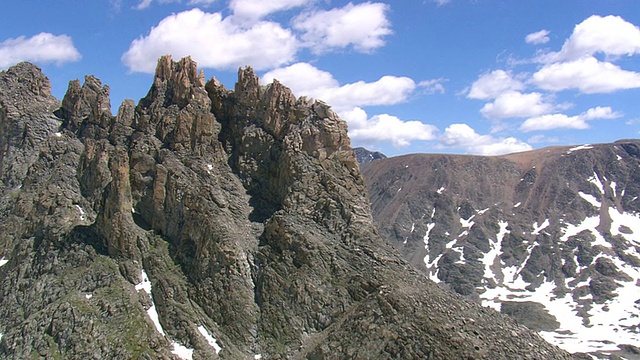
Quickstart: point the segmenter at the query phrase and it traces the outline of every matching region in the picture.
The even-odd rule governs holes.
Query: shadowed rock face
[[[572,352],[578,351],[607,353],[620,350],[617,345],[629,344],[636,347],[640,340],[638,334],[640,267],[640,140],[622,140],[616,143],[571,147],[556,147],[497,157],[426,154],[403,156],[375,161],[362,166],[371,198],[373,216],[381,235],[409,261],[433,280],[465,296],[514,316],[522,323],[544,332],[545,338]]]
[[[114,117],[109,111],[108,88],[89,75],[82,85],[73,80],[62,103],[50,96],[48,79],[34,65],[23,63],[0,74],[0,165],[0,255],[2,259],[0,305],[0,357],[9,358],[215,359],[354,358],[449,358],[534,359],[569,358],[568,354],[544,342],[538,335],[494,312],[438,288],[384,243],[374,228],[364,182],[346,134],[346,125],[326,104],[296,97],[280,82],[261,87],[251,68],[240,70],[235,90],[227,90],[214,79],[207,82],[189,57],[176,62],[165,56],[159,60],[153,85],[138,105],[126,99]],[[603,272],[613,271],[607,263],[601,264]]]

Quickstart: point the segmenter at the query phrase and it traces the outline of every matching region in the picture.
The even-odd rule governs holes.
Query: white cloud
[[[218,0],[188,0],[186,5],[208,7]],[[141,0],[133,9],[139,10],[143,10],[149,8],[153,0]],[[158,0],[158,2],[163,4],[170,3],[179,3],[183,0]]]
[[[437,129],[433,126],[417,121],[405,121],[395,116],[387,114],[380,114],[369,117],[366,112],[360,106],[391,105],[405,102],[417,86],[413,80],[405,77],[385,76],[374,82],[368,82],[360,81],[348,84],[342,85],[328,72],[320,70],[307,63],[297,63],[290,66],[270,71],[260,78],[262,83],[268,83],[276,79],[290,88],[298,96],[306,96],[321,100],[332,106],[339,116],[349,124],[349,136],[355,142],[372,144],[373,143],[391,142],[396,148],[410,145],[412,141],[424,141],[434,139]]]
[[[527,93],[521,93],[517,91],[508,91],[501,94],[492,102],[484,105],[480,112],[484,116],[490,119],[499,119],[521,117],[528,117],[535,116],[547,113],[553,110],[554,106],[546,102],[542,94],[537,92]]]
[[[615,112],[609,107],[596,107],[589,109],[585,112],[579,115],[571,116],[564,114],[548,114],[527,119],[520,127],[521,131],[527,132],[539,130],[547,130],[563,128],[574,129],[586,129],[590,127],[586,121],[598,119],[613,119],[621,117],[622,114]]]
[[[0,68],[5,68],[22,61],[53,63],[60,65],[67,62],[74,62],[81,59],[81,55],[73,44],[71,37],[64,35],[55,35],[43,32],[28,38],[22,36],[5,40],[0,43]]]
[[[465,149],[468,153],[480,155],[497,155],[525,151],[533,149],[530,145],[517,139],[512,137],[504,138],[497,138],[490,135],[483,135],[479,134],[467,124],[460,123],[453,124],[446,128],[444,133],[440,138],[441,145],[448,147],[461,148]]]
[[[229,8],[233,11],[234,15],[246,19],[257,20],[272,13],[293,8],[302,6],[312,2],[314,0],[271,0],[267,1],[261,0],[230,0]]]
[[[445,89],[443,83],[447,81],[447,80],[443,78],[439,78],[437,79],[433,79],[421,81],[418,83],[418,87],[424,88],[424,92],[428,94],[434,94],[436,93],[443,94],[445,93]]]
[[[426,141],[435,139],[436,127],[417,121],[404,121],[395,116],[384,114],[375,115],[368,119],[365,111],[359,107],[352,110],[343,112],[339,115],[348,122],[349,128],[349,136],[354,142],[369,143],[391,142],[396,147],[402,147],[410,145],[412,141]]]
[[[552,60],[573,60],[597,53],[602,53],[608,56],[632,55],[640,53],[640,28],[626,21],[618,16],[608,16],[602,17],[597,15],[593,15],[576,26],[570,38],[566,40],[560,52],[549,54],[546,58]]]
[[[416,88],[416,83],[408,77],[400,77],[387,75],[374,82],[366,82],[362,81],[341,85],[330,73],[318,69],[307,63],[297,63],[290,66],[274,70],[267,73],[260,79],[264,83],[271,82],[274,78],[290,88],[298,96],[303,95],[322,100],[333,107],[338,113],[361,106],[390,105],[398,104],[406,101],[410,95]]]
[[[524,84],[520,81],[514,78],[511,73],[501,70],[495,70],[490,73],[486,73],[480,76],[474,83],[469,91],[468,98],[486,100],[497,98],[501,94],[508,91],[519,91],[525,88]]]
[[[211,5],[217,1],[218,0],[189,0],[188,3],[188,5],[198,5],[202,6],[207,7]]]
[[[170,54],[177,58],[190,56],[202,67],[229,69],[249,65],[258,70],[275,67],[293,61],[299,46],[294,35],[288,30],[273,22],[258,22],[247,28],[238,26],[228,18],[223,19],[221,13],[206,13],[198,8],[165,17],[157,26],[152,28],[147,36],[138,38],[132,42],[129,49],[122,57],[122,61],[134,72],[153,72],[158,58],[163,55]]]
[[[624,89],[636,88],[640,87],[640,73],[624,70],[618,66],[608,62],[599,61],[594,57],[588,56],[575,60],[571,61],[547,64],[533,75],[532,82],[543,89],[553,91],[559,91],[569,89],[577,89],[582,92],[587,94],[598,93],[608,93]]]
[[[332,50],[345,48],[352,46],[356,51],[369,52],[384,45],[384,37],[392,33],[391,26],[386,14],[389,9],[389,4],[366,2],[355,5],[351,2],[342,8],[335,8],[327,11],[321,10],[301,14],[293,20],[293,28],[303,33],[301,37],[305,45],[317,54]]]
[[[151,5],[152,1],[153,0],[141,0],[139,4],[135,7],[135,9],[140,10],[146,9],[147,8]]]
[[[525,42],[528,43],[537,45],[546,43],[550,40],[548,35],[550,34],[550,31],[544,29],[537,32],[532,33],[528,34],[525,38]]]

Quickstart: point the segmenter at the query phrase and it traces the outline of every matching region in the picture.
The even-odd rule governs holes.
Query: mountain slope
[[[617,345],[626,345],[626,351],[640,345],[639,325],[640,309],[640,171],[640,140],[624,140],[616,143],[571,147],[556,147],[496,157],[416,154],[380,160],[362,166],[371,197],[373,215],[382,236],[402,253],[404,257],[434,280],[470,298],[514,316],[521,322],[539,331],[547,339],[572,352],[598,352],[602,354],[620,350]]]
[[[346,125],[325,104],[294,97],[290,90],[277,82],[264,87],[250,68],[240,70],[235,90],[227,90],[213,78],[207,82],[189,57],[176,62],[167,57],[160,58],[152,87],[138,105],[125,100],[115,117],[110,113],[109,88],[92,76],[71,83],[62,103],[50,96],[48,79],[32,64],[22,63],[0,74],[0,165],[0,246],[2,291],[0,295],[0,357],[9,359],[44,358],[176,359],[419,358],[564,359],[570,355],[543,341],[538,335],[500,315],[438,288],[382,242],[373,225],[365,185],[346,134]]]

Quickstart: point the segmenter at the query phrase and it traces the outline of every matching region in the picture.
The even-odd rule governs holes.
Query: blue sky
[[[3,23],[0,27],[0,70],[24,60],[37,63],[51,80],[54,95],[62,99],[69,81],[92,73],[110,87],[114,113],[124,98],[140,99],[147,93],[158,56],[171,53],[175,60],[188,54],[198,62],[207,79],[214,76],[232,89],[238,68],[251,65],[266,84],[275,77],[296,93],[327,101],[348,124],[353,146],[362,146],[391,155],[420,152],[434,152],[493,155],[550,146],[608,142],[640,136],[640,13],[638,0],[417,0],[388,1],[282,0],[26,0],[3,3]]]

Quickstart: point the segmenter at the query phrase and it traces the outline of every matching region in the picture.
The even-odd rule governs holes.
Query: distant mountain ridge
[[[605,359],[618,351],[628,358],[638,358],[640,342],[640,140],[622,140],[615,143],[545,148],[539,150],[494,157],[434,154],[417,154],[394,157],[362,165],[362,171],[368,185],[375,222],[382,236],[402,253],[404,257],[434,280],[466,296],[517,318],[520,322],[540,331],[546,339],[572,352],[591,352]]]
[[[360,165],[373,161],[381,159],[387,158],[387,156],[377,151],[370,151],[365,148],[361,147],[356,147],[353,149],[356,156],[356,159]]]

